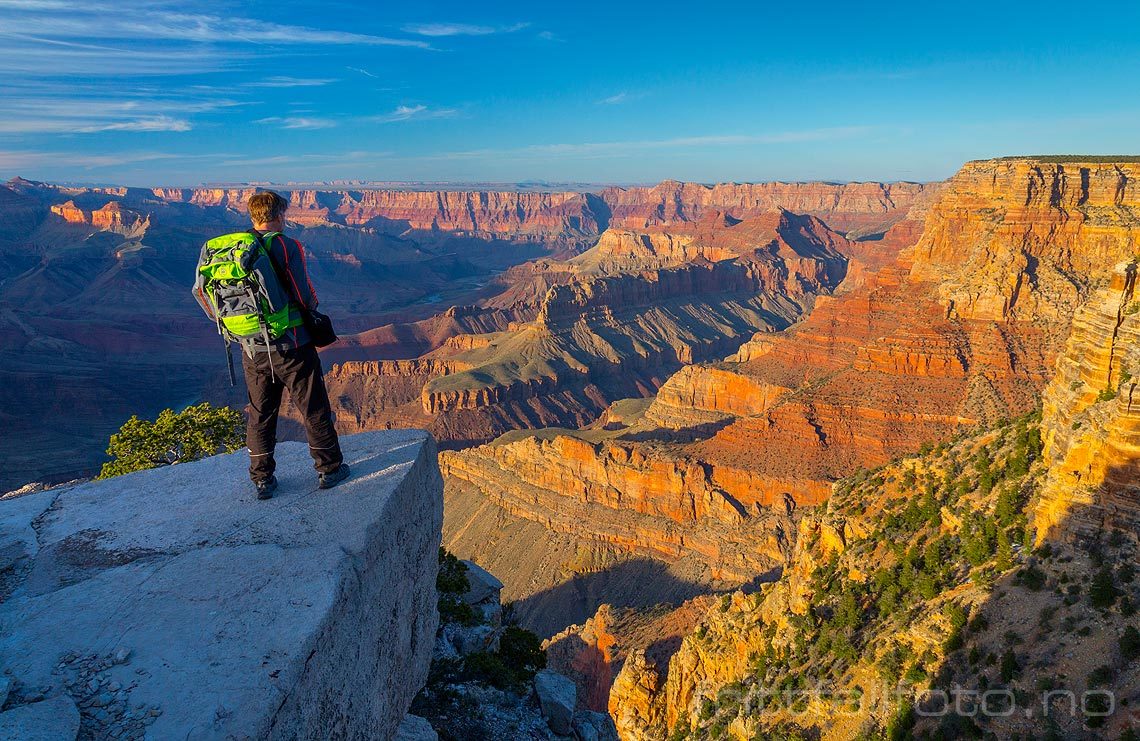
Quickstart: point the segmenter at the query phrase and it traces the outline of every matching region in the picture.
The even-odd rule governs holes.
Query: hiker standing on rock
[[[318,301],[308,276],[303,245],[282,233],[288,202],[274,191],[252,194],[247,203],[253,227],[249,232],[227,235],[206,243],[201,256],[194,293],[203,310],[215,321],[226,342],[235,341],[242,347],[242,362],[248,393],[246,440],[250,456],[250,476],[259,499],[269,499],[277,487],[274,454],[278,418],[283,392],[287,388],[302,417],[320,488],[332,487],[349,477],[349,465],[344,464],[314,337],[313,316],[327,322],[327,318],[315,312]]]

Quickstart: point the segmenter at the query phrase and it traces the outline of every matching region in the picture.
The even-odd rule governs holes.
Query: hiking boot
[[[319,489],[325,489],[332,488],[349,477],[350,471],[348,464],[342,463],[337,469],[331,472],[319,474]]]
[[[273,493],[277,488],[278,484],[277,479],[272,474],[269,478],[256,481],[254,483],[257,499],[262,500],[267,500],[271,498]]]

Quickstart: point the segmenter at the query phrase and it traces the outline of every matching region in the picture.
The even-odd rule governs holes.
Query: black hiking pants
[[[242,360],[248,392],[247,446],[250,453],[250,477],[254,482],[268,478],[275,470],[274,451],[279,412],[283,391],[288,388],[293,403],[300,413],[306,430],[310,452],[317,472],[326,473],[336,470],[343,460],[317,350],[311,343],[297,348],[254,352],[252,357],[243,351]]]

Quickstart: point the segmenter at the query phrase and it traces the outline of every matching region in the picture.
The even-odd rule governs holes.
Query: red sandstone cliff
[[[894,223],[904,217],[908,209],[932,187],[917,183],[855,183],[841,184],[819,183],[762,183],[744,184],[728,183],[712,186],[674,181],[665,181],[652,187],[606,189],[601,195],[611,209],[611,225],[628,228],[639,228],[681,221],[697,221],[709,210],[721,211],[741,219],[784,209],[792,212],[820,216],[835,230],[872,234],[885,231]]]
[[[834,229],[869,234],[886,231],[915,204],[930,196],[936,187],[915,183],[773,183],[704,185],[666,181],[654,187],[608,188],[597,195],[572,192],[548,193],[496,191],[329,190],[289,189],[291,220],[308,225],[329,222],[358,226],[448,231],[488,235],[525,236],[529,234],[560,235],[597,234],[609,227],[641,229],[656,225],[698,221],[710,211],[721,211],[739,220],[784,210],[821,217]],[[241,211],[253,188],[205,188],[187,189],[155,188],[148,192],[152,197],[170,202],[229,207]]]

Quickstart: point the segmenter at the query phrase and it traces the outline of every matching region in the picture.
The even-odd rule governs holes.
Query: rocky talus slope
[[[421,431],[402,430],[344,437],[341,444],[354,475],[331,492],[317,492],[306,446],[287,442],[278,447],[280,489],[271,501],[256,501],[246,476],[248,457],[240,453],[0,499],[0,695],[0,736],[15,739],[260,738],[391,738],[428,674],[438,618],[436,580],[443,492],[433,441]]]
[[[428,682],[413,702],[414,721],[425,726],[431,738],[414,741],[471,741],[475,739],[570,739],[574,741],[618,741],[614,723],[605,712],[579,707],[577,688],[571,679],[547,668],[546,658],[538,637],[512,623],[514,611],[500,603],[501,581],[472,562],[460,562],[441,548],[438,580],[440,620]]]
[[[1131,709],[1140,698],[1140,639],[1134,614],[1140,593],[1133,566],[1138,547],[1136,532],[1126,521],[1114,522],[1079,545],[1047,540],[1034,551],[1034,515],[1042,481],[1052,473],[1041,447],[1041,429],[1035,417],[966,437],[841,482],[827,504],[801,520],[794,555],[779,581],[753,594],[736,592],[718,599],[670,657],[631,649],[611,683],[610,709],[623,739],[750,738],[804,734],[824,739],[932,737],[952,738],[1053,733],[1068,739],[1118,738],[1135,720]]]
[[[895,264],[862,276],[859,287],[818,298],[809,317],[783,333],[760,333],[722,363],[686,367],[667,380],[649,405],[628,404],[587,432],[547,430],[528,435],[512,434],[490,444],[444,456],[449,502],[465,516],[447,516],[445,535],[465,555],[493,558],[476,540],[505,516],[532,520],[548,531],[632,553],[687,565],[686,578],[708,584],[759,577],[778,565],[793,543],[799,509],[826,501],[835,481],[862,467],[875,467],[964,428],[1022,414],[1036,406],[1067,336],[1078,304],[1107,279],[1114,263],[1132,258],[1140,235],[1140,198],[1136,164],[1054,163],[1015,160],[968,163],[928,207],[918,244]],[[512,598],[557,590],[525,566],[517,579],[505,563],[498,569]],[[1006,267],[998,271],[982,268],[992,262]]]

